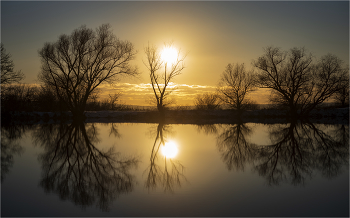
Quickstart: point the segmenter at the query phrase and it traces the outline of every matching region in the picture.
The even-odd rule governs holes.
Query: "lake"
[[[1,126],[1,181],[1,216],[189,216],[349,216],[349,125],[337,124],[321,124],[296,122],[270,124],[256,123],[210,124],[205,125],[152,123],[86,123],[44,124]]]

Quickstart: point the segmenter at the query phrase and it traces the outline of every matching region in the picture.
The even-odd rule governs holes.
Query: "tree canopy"
[[[1,43],[1,84],[7,84],[16,83],[20,81],[24,78],[24,74],[20,71],[14,71],[14,63],[9,52],[8,54],[5,49],[3,43]]]
[[[226,67],[224,72],[222,73],[218,89],[220,99],[227,104],[232,108],[240,111],[244,110],[248,105],[253,102],[248,98],[248,94],[256,89],[255,76],[254,72],[246,70],[244,64],[240,64],[228,64]]]
[[[134,57],[136,53],[131,42],[119,40],[114,34],[108,24],[103,24],[95,30],[90,29],[85,26],[75,29],[70,35],[62,34],[56,42],[52,43],[45,43],[44,47],[38,52],[41,59],[41,71],[38,77],[41,82],[48,86],[55,88],[58,97],[65,102],[67,106],[74,116],[79,116],[83,115],[87,100],[92,92],[102,83],[114,83],[120,75],[137,75],[137,69],[130,66],[130,62]]]
[[[342,80],[342,76],[345,70],[340,59],[334,55],[330,54],[325,55],[319,61],[314,61],[312,55],[307,53],[306,48],[293,48],[288,51],[283,51],[279,48],[275,47],[267,47],[264,54],[252,63],[259,70],[258,75],[258,82],[262,88],[268,88],[273,90],[271,98],[272,102],[288,107],[292,115],[306,115],[317,106],[324,102],[325,100],[330,99],[335,92],[340,89],[340,85]]]

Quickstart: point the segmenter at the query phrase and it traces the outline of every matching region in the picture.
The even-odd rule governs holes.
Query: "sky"
[[[136,78],[121,78],[115,87],[101,86],[102,97],[113,92],[122,92],[121,102],[130,105],[148,105],[152,96],[148,72],[142,61],[146,58],[144,50],[148,43],[161,47],[166,42],[173,41],[176,47],[187,53],[185,61],[185,68],[180,75],[175,78],[172,85],[178,89],[172,94],[178,106],[192,105],[196,95],[206,92],[214,91],[227,64],[232,63],[244,63],[247,69],[253,69],[251,62],[263,54],[265,46],[275,46],[287,50],[296,47],[305,47],[313,56],[316,60],[329,53],[336,55],[343,60],[345,64],[349,64],[349,1],[343,1],[203,1],[63,1],[1,1],[1,41],[4,45],[7,52],[11,53],[15,66],[15,70],[21,70],[26,76],[22,82],[29,84],[38,84],[37,76],[40,71],[40,59],[37,51],[43,47],[45,42],[56,42],[60,34],[70,34],[75,29],[83,25],[95,29],[106,22],[110,24],[114,33],[119,39],[131,41],[138,52],[135,59],[132,63],[138,67],[141,74]],[[259,89],[250,96],[258,103],[268,103],[268,91]]]

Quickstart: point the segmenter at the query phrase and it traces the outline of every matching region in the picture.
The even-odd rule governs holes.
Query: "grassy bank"
[[[145,123],[156,123],[161,122],[177,124],[204,124],[248,122],[263,123],[287,123],[294,119],[289,117],[287,111],[272,109],[260,109],[258,110],[250,110],[242,113],[232,110],[169,110],[164,113],[164,118],[160,117],[158,111],[89,111],[85,112],[86,118],[85,122],[101,122],[105,123],[110,122],[122,122]],[[27,122],[31,123],[64,122],[72,122],[72,115],[68,112],[14,112],[16,113],[4,114],[3,113],[1,118],[2,122]],[[311,122],[320,123],[334,123],[349,124],[349,108],[324,108],[314,110],[309,116],[303,118]]]

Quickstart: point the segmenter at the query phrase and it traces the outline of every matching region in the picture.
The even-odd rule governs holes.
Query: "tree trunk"
[[[163,105],[162,104],[158,104],[157,107],[158,110],[160,115],[160,118],[163,119],[165,114],[165,109]]]
[[[78,107],[79,108],[75,108],[71,111],[73,116],[73,120],[76,121],[83,121],[81,122],[85,121],[86,117],[84,113],[84,110]]]

